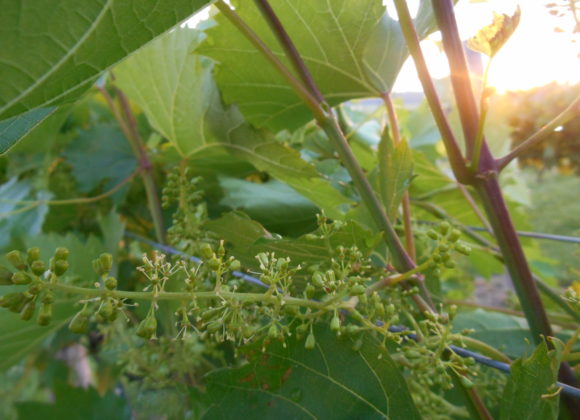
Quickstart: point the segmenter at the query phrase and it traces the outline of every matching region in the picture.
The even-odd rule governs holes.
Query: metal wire
[[[454,345],[449,345],[447,348],[463,358],[471,357],[478,363],[496,369],[506,374],[510,374],[510,367],[507,363],[500,362],[477,353]],[[125,232],[125,236],[129,237],[143,243],[147,244],[168,254],[180,256],[199,265],[202,261],[200,258],[190,255],[171,247],[140,236],[131,232]],[[562,389],[561,393],[568,396],[580,399],[580,389],[571,386],[557,381],[556,385]],[[265,283],[254,277],[240,271],[233,271],[231,274],[235,277],[263,287],[269,287]],[[404,326],[390,326],[389,331],[397,333],[409,330]],[[408,333],[406,337],[415,341],[419,338],[413,333]],[[379,320],[377,324],[381,324]]]

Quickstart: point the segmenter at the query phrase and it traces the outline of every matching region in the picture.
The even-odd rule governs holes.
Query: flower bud
[[[13,274],[10,270],[5,267],[0,265],[0,285],[12,285],[12,278]]]
[[[110,299],[106,299],[101,305],[98,311],[97,310],[97,314],[102,320],[107,321],[113,321],[116,317],[116,308],[113,304]]]
[[[323,278],[322,273],[318,272],[315,272],[312,276],[312,284],[318,288],[323,288],[324,286],[324,282]]]
[[[10,293],[2,296],[0,296],[0,307],[9,308],[22,302],[25,298],[22,292],[14,292],[14,293]]]
[[[40,259],[40,248],[38,247],[32,247],[27,250],[27,261],[29,265],[32,265],[32,263]]]
[[[87,309],[83,309],[77,313],[71,320],[68,327],[71,332],[78,334],[84,334],[88,331],[90,316]]]
[[[201,257],[205,260],[209,260],[213,255],[213,251],[211,246],[207,243],[203,243],[200,249],[200,253]]]
[[[20,271],[13,274],[11,279],[13,284],[20,285],[30,284],[32,280],[32,279],[27,273],[23,271]]]
[[[112,270],[113,262],[113,258],[111,254],[107,253],[103,253],[99,256],[99,260],[101,264],[101,267],[104,272],[103,274],[108,273]]]
[[[214,271],[219,269],[221,265],[221,263],[219,259],[215,257],[212,257],[208,262],[208,266],[211,270],[215,270]]]
[[[334,332],[335,332],[339,331],[340,327],[340,320],[339,316],[335,313],[330,323],[330,330]]]
[[[70,253],[68,249],[63,247],[60,247],[55,250],[54,257],[55,260],[67,260]]]
[[[140,337],[148,340],[154,337],[157,330],[157,321],[153,313],[149,313],[145,319],[140,323],[135,333]]]
[[[112,277],[107,277],[104,282],[105,287],[109,290],[114,290],[117,286],[117,282],[116,278]]]
[[[52,304],[42,304],[40,312],[37,319],[37,323],[42,326],[45,326],[49,324],[52,318]]]
[[[57,276],[61,276],[68,270],[69,266],[69,265],[68,261],[64,260],[58,260],[54,261],[54,274]]]
[[[460,238],[461,234],[460,230],[456,229],[453,229],[448,236],[448,240],[451,242],[455,242]]]
[[[36,260],[32,262],[31,266],[31,270],[35,275],[39,276],[43,275],[46,270],[46,267],[44,262],[40,260]]]
[[[223,325],[223,321],[220,319],[216,320],[215,320],[207,324],[206,329],[209,333],[214,333],[221,329]]]
[[[268,337],[272,339],[275,339],[279,337],[279,330],[276,324],[272,323],[268,331]]]
[[[439,231],[442,235],[446,235],[448,232],[450,228],[450,224],[449,223],[445,221],[446,222],[442,222],[439,226]]]
[[[305,349],[310,350],[314,349],[316,342],[315,337],[312,331],[311,331],[307,337],[305,343]]]
[[[229,269],[232,271],[236,271],[240,269],[241,268],[241,264],[239,260],[234,259],[229,265]]]
[[[305,294],[308,299],[311,299],[314,295],[316,290],[312,284],[310,284],[306,286],[305,290]]]
[[[433,240],[437,240],[439,238],[439,234],[434,230],[433,229],[429,229],[427,232],[427,236],[431,239]]]
[[[7,259],[13,266],[19,270],[23,270],[27,268],[27,265],[23,259],[22,254],[17,250],[13,250],[6,254]]]

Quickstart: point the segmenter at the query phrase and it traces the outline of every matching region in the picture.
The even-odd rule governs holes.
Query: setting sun
[[[579,34],[572,34],[573,18],[570,14],[561,18],[552,17],[544,5],[548,2],[540,0],[521,2],[521,18],[520,23],[514,34],[493,60],[488,79],[488,85],[495,87],[498,92],[509,90],[524,90],[547,84],[553,81],[560,83],[576,83],[580,81],[579,52],[580,48],[578,44]],[[511,0],[491,0],[486,2],[475,3],[469,2],[460,2],[456,9],[459,27],[463,39],[467,39],[474,35],[478,29],[492,22],[492,12],[512,14],[518,3]],[[440,37],[437,32],[431,36],[429,40],[423,42],[422,46],[434,77],[445,77],[448,73],[448,68],[443,54],[437,46]],[[400,91],[421,89],[412,64],[409,60],[405,66],[394,89]],[[558,33],[554,31],[555,27],[562,27],[565,32]]]

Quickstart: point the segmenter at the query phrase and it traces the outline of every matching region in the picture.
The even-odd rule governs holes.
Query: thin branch
[[[149,159],[144,143],[138,130],[136,120],[132,112],[127,98],[119,88],[114,88],[120,105],[120,110],[116,107],[114,102],[105,87],[99,86],[97,87],[105,99],[113,115],[131,146],[139,162],[139,166],[146,193],[149,208],[153,222],[157,238],[159,242],[165,242],[165,234],[161,204],[158,191],[152,170],[152,165]]]
[[[319,103],[324,103],[325,99],[315,83],[313,78],[292,41],[278,17],[273,10],[267,0],[254,0],[257,5],[285,52],[302,81]]]
[[[424,93],[428,102],[446,148],[449,160],[454,173],[459,182],[470,184],[473,180],[472,175],[467,168],[456,138],[452,131],[436,90],[420,46],[420,42],[405,0],[395,0],[395,4],[399,18],[399,22],[407,45],[416,67],[418,75],[422,85]]]
[[[498,168],[501,170],[507,166],[512,160],[518,157],[541,142],[558,127],[564,124],[576,116],[580,114],[580,93],[573,102],[565,109],[553,119],[539,130],[519,144],[519,145],[502,158],[497,159]]]
[[[493,234],[492,228],[487,218],[480,209],[478,205],[466,186],[462,185],[463,184],[457,183],[458,188],[468,203],[476,215],[480,220],[488,233]]]
[[[318,101],[305,87],[302,82],[295,77],[278,58],[274,55],[270,49],[258,36],[240,17],[233,9],[222,0],[218,0],[215,5],[218,9],[254,46],[286,80],[289,84],[308,107],[314,115],[316,119],[324,118],[326,113],[321,107]]]

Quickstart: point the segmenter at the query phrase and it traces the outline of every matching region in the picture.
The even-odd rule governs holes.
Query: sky
[[[461,0],[456,8],[456,15],[461,37],[465,40],[474,35],[478,29],[491,23],[494,11],[511,15],[519,2],[521,9],[520,24],[513,35],[492,61],[487,85],[495,87],[498,92],[509,90],[522,90],[547,84],[553,81],[564,83],[580,83],[580,34],[572,35],[573,17],[559,18],[551,16],[545,7],[546,0],[499,0],[477,1]],[[433,76],[439,78],[448,75],[448,69],[444,55],[436,44],[441,38],[439,32],[434,34],[421,44]],[[412,62],[409,59],[403,68],[394,88],[395,91],[421,91]],[[567,32],[558,34],[554,30],[555,26],[560,26]],[[577,43],[570,42],[575,36]]]

